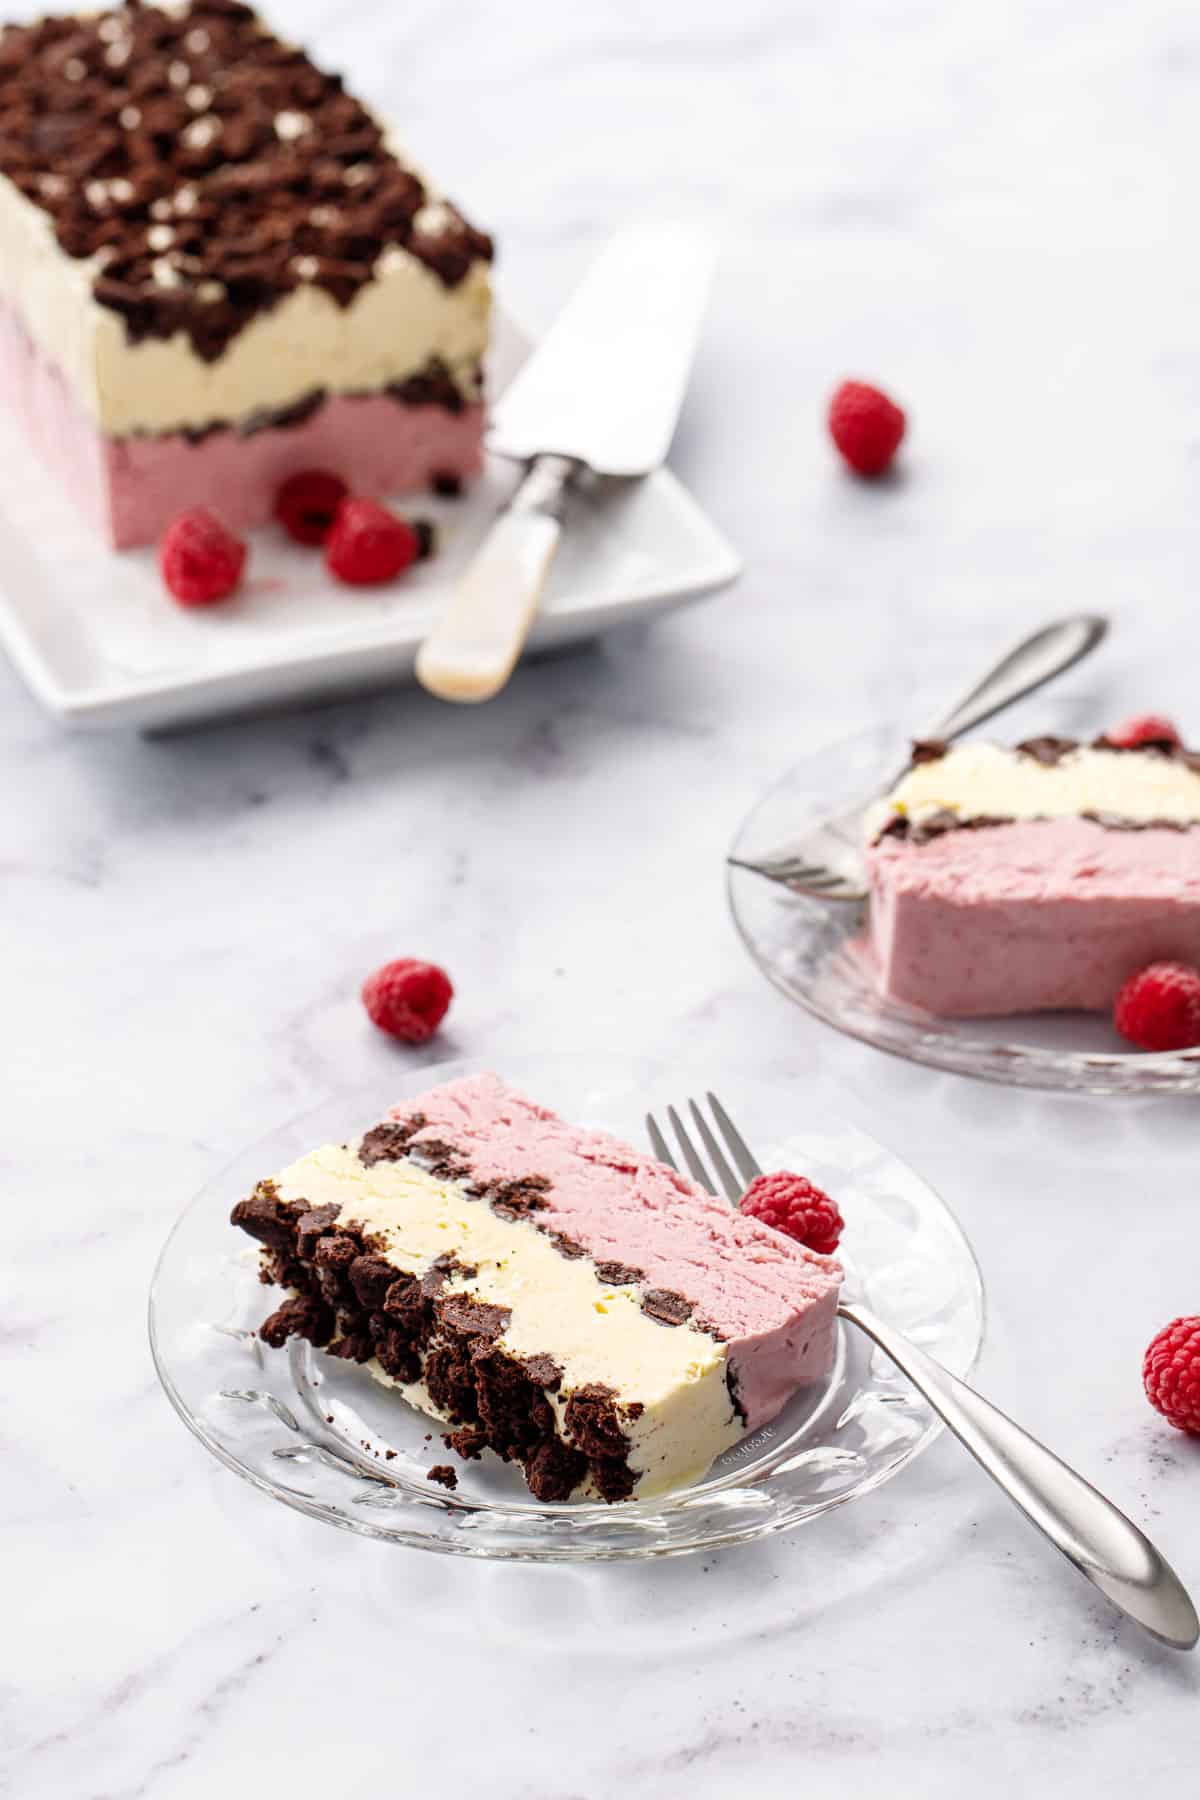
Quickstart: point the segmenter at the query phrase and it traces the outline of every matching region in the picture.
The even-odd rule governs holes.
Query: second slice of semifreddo
[[[913,766],[867,816],[871,951],[881,987],[890,998],[945,1016],[1005,1015],[1037,1010],[1108,1010],[1126,978],[1159,959],[1200,963],[1200,756],[1170,741],[1122,748],[1102,738],[1091,744],[1043,736],[1009,748],[987,743],[917,745]]]

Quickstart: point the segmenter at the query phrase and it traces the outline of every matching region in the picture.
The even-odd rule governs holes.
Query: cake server
[[[1109,626],[1105,616],[1085,613],[1059,619],[1020,642],[999,661],[942,720],[916,738],[950,742],[1049,682],[1088,655],[1105,637]],[[872,797],[815,827],[794,843],[756,860],[728,857],[729,866],[745,869],[811,897],[859,903],[869,897],[863,842],[863,817]]]
[[[1101,1493],[1010,1418],[860,1302],[841,1299],[837,1315],[867,1336],[903,1373],[956,1438],[1020,1510],[1114,1606],[1172,1649],[1191,1650],[1200,1640],[1200,1620],[1184,1585],[1147,1536]],[[694,1100],[688,1103],[693,1125],[709,1156],[705,1164],[675,1107],[668,1107],[668,1118],[690,1176],[715,1197],[719,1197],[718,1183],[735,1208],[747,1186],[763,1172],[717,1096],[706,1094],[715,1130]],[[646,1124],[654,1155],[673,1169],[677,1166],[657,1121],[647,1114]]]
[[[498,693],[508,681],[532,623],[560,540],[570,487],[587,475],[633,479],[647,475],[665,459],[683,397],[712,271],[713,249],[707,236],[683,224],[659,224],[629,227],[609,243],[543,342],[501,398],[493,414],[488,442],[493,453],[525,463],[525,474],[417,655],[416,674],[424,688],[446,700],[478,703]]]

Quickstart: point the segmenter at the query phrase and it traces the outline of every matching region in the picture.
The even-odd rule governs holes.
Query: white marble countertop
[[[724,910],[720,857],[738,817],[807,744],[947,697],[983,656],[1054,611],[1087,604],[1116,615],[1115,641],[1065,688],[1084,727],[1152,703],[1199,725],[1200,265],[1188,210],[1200,138],[1200,26],[1183,8],[859,0],[837,8],[776,0],[508,8],[280,0],[274,11],[398,118],[451,191],[500,234],[504,288],[518,314],[543,324],[608,229],[649,200],[720,225],[726,254],[674,464],[747,555],[741,586],[670,621],[525,671],[489,709],[452,712],[411,692],[161,741],[66,737],[0,666],[0,750],[4,771],[5,1244],[4,1753],[21,1800],[199,1800],[267,1791],[297,1800],[479,1790],[515,1800],[761,1796],[1124,1795],[1194,1764],[1200,1669],[1123,1627],[946,1441],[878,1494],[788,1538],[705,1560],[569,1571],[465,1565],[354,1540],[272,1505],[207,1458],[159,1394],[145,1345],[144,1294],[161,1238],[190,1193],[246,1141],[334,1086],[409,1065],[362,1017],[355,985],[380,959],[413,952],[445,961],[460,991],[443,1050],[487,1058],[546,1044],[626,1046],[719,1069],[736,1062],[837,1081],[846,1111],[925,1172],[961,1215],[982,1257],[992,1312],[981,1383],[1144,1520],[1197,1587],[1200,1447],[1159,1426],[1139,1392],[1139,1353],[1167,1317],[1200,1308],[1196,1248],[1196,1104],[1091,1102],[1006,1092],[898,1064],[820,1029],[768,989],[744,958]],[[885,380],[915,422],[902,480],[870,491],[838,475],[819,424],[831,383],[847,372]]]

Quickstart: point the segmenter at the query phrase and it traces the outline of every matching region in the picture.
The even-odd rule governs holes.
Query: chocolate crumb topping
[[[197,355],[213,362],[245,324],[302,285],[318,286],[344,309],[371,280],[386,249],[405,248],[450,289],[462,282],[476,260],[491,260],[493,244],[446,201],[431,202],[420,179],[387,148],[379,122],[343,88],[341,77],[318,70],[303,51],[276,38],[238,0],[198,0],[170,12],[132,2],[99,15],[54,17],[0,31],[0,171],[51,218],[60,248],[72,259],[98,259],[92,290],[99,304],[121,315],[130,341],[185,333]]]
[[[448,1464],[439,1464],[430,1468],[427,1475],[428,1480],[439,1484],[450,1490],[456,1489],[458,1484],[457,1474],[453,1466]]]

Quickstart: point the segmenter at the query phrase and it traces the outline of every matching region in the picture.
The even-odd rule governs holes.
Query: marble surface
[[[502,241],[504,290],[518,314],[544,324],[610,226],[651,201],[720,226],[725,258],[674,464],[747,555],[738,588],[673,620],[523,671],[497,704],[461,713],[409,693],[162,740],[65,737],[0,666],[0,750],[4,771],[4,1394],[2,1752],[14,1795],[119,1800],[485,1791],[518,1800],[704,1795],[1122,1795],[1193,1765],[1200,1669],[1123,1627],[946,1441],[875,1496],[784,1540],[655,1567],[560,1571],[463,1565],[353,1540],[272,1505],[207,1458],[160,1395],[146,1349],[143,1300],[158,1245],[187,1197],[246,1140],[337,1086],[411,1064],[364,1022],[356,983],[381,958],[412,951],[445,960],[461,991],[442,1049],[488,1059],[544,1044],[625,1046],[721,1072],[747,1065],[836,1082],[844,1110],[924,1171],[958,1209],[982,1257],[992,1309],[981,1383],[1144,1520],[1196,1587],[1200,1447],[1159,1426],[1139,1394],[1140,1349],[1160,1322],[1199,1307],[1195,1103],[1093,1103],[1006,1092],[910,1068],[824,1032],[767,989],[742,955],[724,909],[720,854],[743,811],[803,747],[885,714],[920,719],[990,652],[1055,610],[1090,604],[1115,615],[1114,642],[1063,690],[1082,727],[1149,703],[1178,712],[1196,734],[1196,570],[1200,548],[1200,261],[1186,210],[1199,143],[1200,25],[1183,7],[870,0],[518,7],[280,0],[274,11],[408,125],[412,141]],[[849,371],[884,379],[912,409],[914,434],[900,479],[868,490],[839,476],[819,429],[826,391]]]

